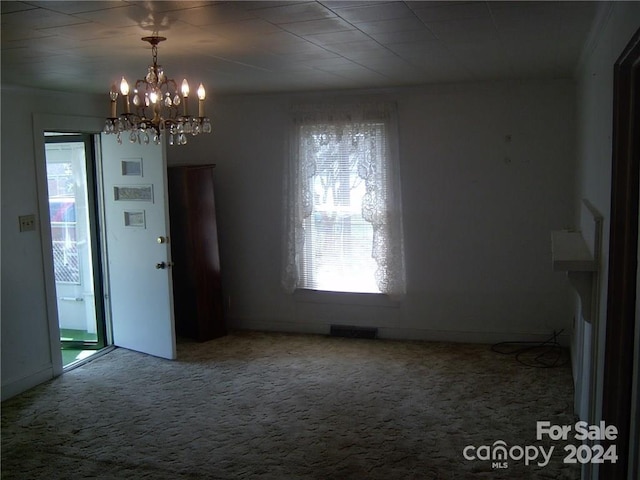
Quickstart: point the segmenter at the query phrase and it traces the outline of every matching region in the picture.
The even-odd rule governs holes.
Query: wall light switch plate
[[[34,214],[19,216],[19,226],[20,232],[32,231],[36,231],[36,223]]]

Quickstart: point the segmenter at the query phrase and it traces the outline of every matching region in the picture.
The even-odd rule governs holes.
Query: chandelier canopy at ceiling
[[[188,135],[198,135],[202,133],[211,133],[212,129],[210,119],[205,116],[204,102],[206,95],[202,82],[197,90],[198,102],[198,117],[190,115],[188,107],[189,85],[185,78],[179,91],[176,82],[166,76],[162,66],[157,64],[157,44],[167,38],[159,36],[148,36],[141,39],[151,45],[153,62],[149,67],[144,78],[136,81],[131,96],[129,84],[123,75],[119,93],[114,83],[110,90],[111,116],[106,119],[104,133],[116,134],[118,143],[122,143],[122,134],[128,134],[131,143],[147,144],[151,142],[159,144],[164,136],[168,135],[169,145],[186,145]],[[118,116],[117,109],[117,99],[120,93],[122,97],[122,111]]]

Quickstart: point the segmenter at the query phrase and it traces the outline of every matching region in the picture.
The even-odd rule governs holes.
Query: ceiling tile
[[[15,27],[35,29],[76,24],[86,22],[86,20],[69,15],[58,13],[40,8],[35,9],[14,11],[9,13],[3,13],[1,17],[3,26],[9,24]]]
[[[414,16],[413,12],[408,8],[404,2],[380,2],[362,6],[342,8],[336,8],[336,12],[343,18],[352,23],[390,20],[400,18],[408,18]]]
[[[162,21],[164,15],[155,13],[140,6],[132,4],[103,10],[79,13],[75,14],[76,17],[85,21],[90,21],[105,25],[116,25],[121,27],[128,26],[138,26],[144,29],[162,28],[164,24]]]
[[[235,3],[236,3],[246,10],[251,11],[280,6],[292,5],[293,4],[300,3],[301,0],[256,0],[251,1],[239,0],[230,0]],[[226,1],[224,0],[220,3],[226,3]]]
[[[343,60],[345,59],[338,54],[316,46],[316,50],[303,53],[286,54],[286,59],[292,63],[298,63],[314,67],[312,66],[323,64],[323,62],[329,62],[338,59]]]
[[[390,45],[400,43],[436,40],[435,36],[428,30],[426,28],[419,30],[390,32],[370,35],[372,38],[384,45]]]
[[[334,9],[354,7],[360,7],[374,5],[381,2],[378,0],[367,1],[359,0],[354,0],[356,1],[348,0],[336,0],[332,1],[324,1],[320,2],[325,6],[329,8]]]
[[[367,22],[362,22],[355,24],[357,28],[369,34],[376,34],[416,30],[421,30],[425,29],[424,23],[415,16],[410,17],[387,20]]]
[[[285,30],[294,34],[302,36],[330,33],[349,30],[353,30],[354,28],[351,24],[339,18],[336,17],[324,19],[299,22],[281,24],[280,27]]]
[[[540,25],[532,25],[524,26],[519,29],[500,29],[498,32],[499,37],[504,44],[518,44],[522,42],[539,42],[542,44],[548,44],[554,48],[560,37],[560,24],[548,24]]]
[[[373,57],[363,59],[360,63],[370,69],[382,72],[383,71],[390,71],[399,68],[405,68],[411,64],[406,60],[390,52]]]
[[[353,30],[310,35],[305,36],[306,39],[318,45],[326,46],[340,44],[350,43],[358,41],[369,41],[370,37],[363,33],[355,29]]]
[[[522,6],[518,8],[513,7],[507,8],[500,6],[491,8],[491,15],[497,28],[514,30],[523,29],[538,28],[552,24],[557,25],[559,21],[557,6],[552,2],[548,2],[550,5],[529,5],[523,2]]]
[[[229,6],[228,2],[223,3],[204,0],[168,0],[154,1],[142,0],[144,1],[126,0],[130,3],[142,3],[155,12],[166,12],[180,10],[185,10],[199,7],[212,5],[223,10]]]
[[[487,42],[459,43],[447,45],[447,50],[454,59],[470,71],[483,77],[487,76],[489,70],[496,70],[503,73],[510,71],[510,66],[508,56],[499,41],[489,41]]]
[[[300,22],[330,18],[337,16],[331,10],[316,2],[305,2],[273,7],[263,8],[253,11],[256,15],[272,23],[277,24]]]
[[[43,38],[53,36],[45,30],[28,29],[16,27],[2,27],[0,31],[1,36],[2,50],[3,54],[6,48],[15,48],[17,45],[17,41],[31,39]],[[15,42],[12,47],[9,42]]]
[[[259,49],[271,52],[276,51],[279,53],[293,53],[303,51],[307,48],[317,47],[306,40],[286,31],[275,31],[277,32],[268,33],[255,37],[254,46]]]
[[[122,41],[121,35],[128,33],[131,34],[127,29],[133,27],[112,27],[104,25],[98,25],[92,22],[87,22],[78,24],[59,27],[54,27],[38,30],[51,36],[64,37],[71,39],[76,39],[77,47],[84,41],[92,39],[117,39],[117,41]],[[141,32],[136,28],[135,33]]]
[[[493,23],[489,17],[478,19],[465,19],[428,23],[427,26],[435,36],[443,42],[460,43],[467,43],[477,41],[485,41],[497,39],[497,32]]]
[[[347,58],[351,58],[350,55],[364,52],[371,55],[383,54],[389,51],[386,47],[371,39],[365,39],[365,40],[350,42],[338,43],[326,46],[326,49],[339,53]]]
[[[434,5],[435,2],[421,2],[417,5],[412,5],[413,10],[418,17],[426,23],[442,21],[457,20],[476,18],[488,17],[489,11],[485,2],[468,2],[446,3],[443,5]]]
[[[11,60],[12,64],[27,64],[38,58],[49,58],[53,55],[51,53],[34,47],[38,45],[39,42],[31,41],[22,41],[18,42],[9,42],[5,50],[3,50],[3,61]],[[2,74],[3,76],[9,71],[3,70]]]
[[[416,1],[404,1],[408,6],[413,9],[422,8],[426,5],[430,6],[434,6],[453,5],[460,3],[471,3],[476,0],[467,1],[461,2],[461,0],[435,1],[437,0],[418,0]]]
[[[423,41],[401,43],[393,44],[388,46],[388,49],[405,58],[410,58],[428,56],[434,57],[435,56],[444,57],[449,56],[448,51],[443,43],[437,40],[429,40]]]
[[[16,12],[24,10],[30,10],[36,8],[35,6],[31,4],[32,2],[29,3],[17,1],[10,1],[4,0],[0,2],[0,13],[4,14]]]
[[[233,3],[227,3],[223,4],[211,4],[194,8],[180,10],[177,14],[182,22],[197,26],[204,26],[215,25],[233,22],[248,20],[257,18],[254,14]]]
[[[55,12],[67,14],[73,14],[103,10],[105,9],[119,7],[123,5],[122,2],[113,0],[114,1],[52,1],[29,1],[29,5],[40,7]],[[3,3],[3,11],[4,9],[4,1]]]
[[[282,32],[282,30],[278,27],[264,20],[255,18],[257,19],[246,20],[221,24],[215,26],[211,31],[213,33],[242,41],[246,37],[250,37],[257,38],[263,35]]]

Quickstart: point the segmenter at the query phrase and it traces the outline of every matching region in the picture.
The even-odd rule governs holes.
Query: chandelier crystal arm
[[[188,114],[188,106],[189,86],[187,80],[183,80],[180,92],[175,81],[165,75],[163,68],[157,61],[157,44],[167,39],[159,36],[142,37],[142,40],[151,44],[152,52],[152,65],[148,66],[146,77],[135,82],[132,96],[133,110],[131,112],[129,84],[123,76],[120,85],[124,112],[117,116],[117,101],[118,93],[114,83],[110,89],[111,116],[106,119],[104,132],[117,135],[118,142],[122,143],[121,135],[125,132],[129,134],[129,140],[133,143],[150,143],[150,134],[157,145],[168,132],[169,145],[182,145],[187,143],[187,134],[195,135],[212,132],[210,119],[204,115],[205,90],[201,83],[198,89],[198,117],[193,117]],[[182,114],[178,113],[181,102],[183,106]]]

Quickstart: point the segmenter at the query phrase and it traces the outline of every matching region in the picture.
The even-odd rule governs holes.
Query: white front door
[[[142,145],[129,143],[117,144],[115,136],[102,134],[102,176],[104,196],[106,243],[113,343],[118,346],[169,359],[176,358],[170,251],[168,243],[169,229],[165,145]]]

